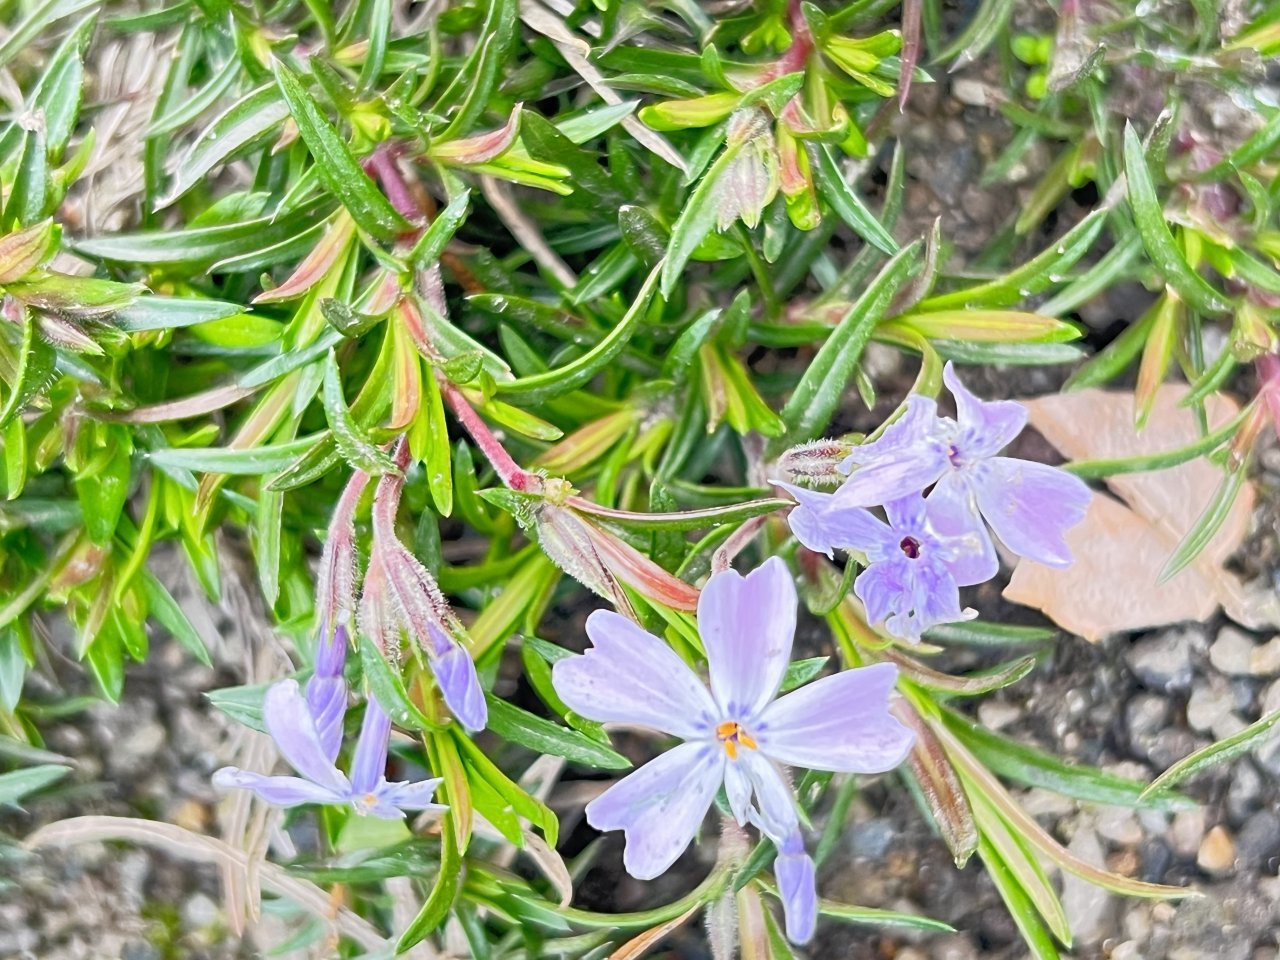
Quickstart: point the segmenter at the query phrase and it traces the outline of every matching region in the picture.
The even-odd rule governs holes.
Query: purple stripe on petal
[[[894,451],[877,458],[857,469],[835,494],[840,506],[878,506],[921,491],[936,481],[950,468],[945,445],[927,439],[918,446]]]
[[[723,778],[725,754],[715,746],[705,743],[684,743],[661,755],[615,784],[586,806],[586,818],[592,826],[601,831],[620,829],[625,833],[624,865],[630,875],[641,880],[653,879],[669,868],[687,847],[697,831]]]
[[[778,762],[811,769],[841,772],[875,773],[892,769],[904,760],[913,742],[914,734],[888,713],[888,703],[898,675],[895,666],[883,663],[845,671],[813,682],[787,694],[770,704],[762,716],[763,725],[756,735],[760,750]]]
[[[1018,459],[994,457],[969,470],[971,486],[983,515],[1002,542],[1018,555],[1054,567],[1066,567],[1073,561],[1065,539],[1066,532],[1083,520],[1092,496],[1088,486],[1078,478],[1056,467]]]
[[[338,793],[304,779],[285,776],[268,776],[241,770],[234,767],[224,767],[214,773],[212,781],[215,786],[226,788],[248,789],[257,794],[263,800],[276,806],[287,807],[310,803],[323,804],[345,803],[347,799],[346,793]]]
[[[306,701],[296,681],[289,679],[271,685],[264,698],[263,715],[265,726],[286,761],[304,777],[337,794],[344,794],[349,788],[347,779],[337,770],[321,742],[317,728]]]
[[[360,735],[353,756],[350,775],[352,794],[359,795],[376,792],[385,775],[391,725],[391,719],[375,698],[370,697],[367,702]]]
[[[602,722],[620,722],[646,727],[687,739],[707,736],[718,719],[715,704],[699,677],[663,642],[624,617],[611,611],[597,610],[586,619],[586,630],[594,645],[581,656],[562,659],[553,666],[553,681],[556,691],[570,708],[584,717]]]
[[[463,727],[472,732],[478,732],[486,727],[488,716],[487,706],[474,663],[468,651],[450,638],[436,624],[428,623],[428,630],[432,645],[437,655],[430,659],[431,668],[446,704]]]
[[[698,629],[707,653],[712,691],[724,717],[749,720],[775,695],[790,659],[796,623],[797,594],[792,576],[784,561],[774,556],[745,577],[730,569],[711,576],[703,588],[697,610]]]
[[[933,436],[940,419],[937,414],[937,405],[934,399],[917,394],[910,394],[906,400],[906,408],[900,417],[884,429],[879,438],[854,448],[842,463],[840,469],[846,473],[852,472],[856,466],[865,465],[879,459],[892,456],[916,447]]]
[[[799,852],[780,852],[774,863],[774,873],[778,883],[779,893],[783,908],[786,936],[793,944],[802,945],[807,944],[814,934],[818,913],[815,868],[813,861],[801,848]]]

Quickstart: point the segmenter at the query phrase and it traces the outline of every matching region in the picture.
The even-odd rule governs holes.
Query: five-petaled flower
[[[798,596],[784,561],[774,557],[745,577],[731,570],[712,575],[701,593],[696,616],[709,667],[710,689],[670,647],[616,612],[595,611],[585,625],[593,646],[582,656],[558,661],[552,674],[556,690],[570,708],[589,719],[634,725],[673,735],[685,741],[615,784],[586,806],[586,818],[596,829],[625,831],[624,866],[637,879],[652,879],[670,867],[691,842],[722,783],[737,822],[754,824],[779,847],[775,871],[783,901],[788,938],[800,944],[811,938],[817,911],[813,863],[803,850],[796,800],[781,765],[840,772],[878,773],[892,769],[906,757],[914,735],[889,714],[888,703],[897,675],[895,666],[881,663],[832,675],[775,699],[791,656]]]
[[[346,707],[345,690],[341,700],[327,700],[324,711],[316,715],[296,681],[289,679],[273,684],[266,693],[263,709],[264,723],[280,752],[301,777],[263,775],[227,766],[213,773],[213,782],[217,786],[250,789],[267,802],[284,808],[308,803],[350,805],[359,814],[391,819],[403,818],[405,812],[445,808],[431,800],[440,779],[411,782],[388,782],[385,777],[391,719],[372,697],[368,700],[359,739],[353,753],[349,776],[338,770],[336,762],[341,740],[342,721]]]
[[[982,401],[966,390],[949,362],[943,378],[956,401],[957,419],[938,417],[935,400],[917,395],[908,398],[906,412],[876,440],[854,449],[842,466],[852,474],[835,495],[837,506],[879,506],[934,485],[929,495],[931,520],[942,535],[974,533],[989,540],[984,520],[1009,549],[1020,556],[1054,567],[1068,566],[1072,560],[1064,538],[1067,531],[1082,520],[1092,497],[1086,483],[1059,468],[1021,459],[995,456],[1021,432],[1027,421],[1026,407],[1014,401]]]
[[[939,536],[935,524],[935,502],[915,493],[885,505],[888,524],[862,507],[830,505],[836,496],[778,483],[798,501],[789,521],[796,538],[809,549],[830,554],[835,545],[864,553],[867,567],[854,582],[854,593],[864,605],[868,624],[883,623],[891,635],[917,643],[924,631],[936,625],[972,618],[976,613],[961,609],[958,588],[985,582],[996,573],[998,562],[989,539],[970,530],[949,536]]]

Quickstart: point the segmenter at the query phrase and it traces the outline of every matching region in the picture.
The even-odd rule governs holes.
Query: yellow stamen
[[[719,724],[716,728],[716,735],[730,759],[737,760],[737,751],[740,746],[752,750],[757,749],[757,742],[736,721],[726,721]]]

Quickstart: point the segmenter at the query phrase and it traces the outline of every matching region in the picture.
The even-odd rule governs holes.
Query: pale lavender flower
[[[587,819],[596,829],[625,831],[624,866],[637,879],[652,879],[669,868],[691,842],[722,783],[737,822],[755,824],[780,850],[775,872],[782,894],[788,937],[799,944],[810,939],[816,917],[813,865],[803,850],[797,806],[782,765],[841,772],[882,772],[897,766],[908,753],[914,736],[888,713],[888,700],[898,675],[895,666],[883,663],[830,676],[775,699],[791,655],[796,618],[796,590],[785,563],[774,557],[745,577],[731,570],[712,575],[701,594],[696,615],[709,666],[710,688],[662,641],[613,611],[595,611],[585,625],[593,646],[584,655],[559,661],[552,670],[556,690],[570,708],[589,719],[635,725],[672,735],[685,741],[616,783],[586,807]]]
[[[975,533],[988,538],[984,518],[1003,543],[1016,554],[1053,567],[1069,566],[1071,557],[1064,534],[1083,519],[1092,494],[1082,480],[1056,467],[1019,459],[995,456],[1021,432],[1027,421],[1026,407],[1014,401],[982,401],[967,391],[948,362],[943,377],[957,404],[957,419],[937,417],[936,403],[930,398],[911,396],[904,414],[875,441],[855,448],[842,466],[852,474],[836,494],[842,506],[879,506],[935,484],[929,496],[933,521],[941,533]]]
[[[931,626],[972,618],[959,604],[959,587],[985,582],[997,572],[998,562],[989,539],[971,530],[947,536],[939,534],[934,522],[934,498],[924,499],[918,492],[885,505],[887,524],[866,509],[837,504],[838,495],[824,494],[779,483],[799,501],[788,519],[794,534],[807,548],[828,553],[835,546],[864,553],[867,567],[854,582],[854,592],[865,607],[868,624],[884,622],[886,630],[894,636],[914,642]]]
[[[388,782],[385,777],[391,720],[373,698],[368,701],[360,735],[353,754],[349,776],[338,770],[336,763],[339,743],[330,743],[323,737],[319,721],[295,680],[290,679],[271,685],[264,698],[263,720],[281,754],[300,776],[268,776],[226,766],[212,775],[215,786],[248,789],[273,805],[288,807],[309,803],[351,805],[358,814],[398,820],[409,810],[445,809],[431,800],[440,779],[411,782]],[[345,708],[345,695],[336,721],[339,732]]]

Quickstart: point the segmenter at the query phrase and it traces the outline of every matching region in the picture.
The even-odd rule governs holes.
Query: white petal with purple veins
[[[622,829],[625,836],[624,865],[631,876],[645,881],[663,873],[685,850],[700,826],[722,780],[726,759],[722,750],[710,743],[685,743],[663,754],[621,780],[586,806],[587,821],[599,831]]]
[[[784,561],[774,556],[745,577],[730,569],[713,575],[702,589],[697,614],[699,633],[706,649],[713,695],[727,718],[740,719],[751,717],[775,695],[790,660],[796,622],[797,594],[792,576]]]
[[[783,696],[766,708],[757,737],[760,750],[779,762],[811,769],[841,772],[876,773],[894,768],[906,757],[914,738],[912,732],[888,713],[888,701],[897,679],[897,668],[883,663],[841,672],[813,682]]]
[[[562,659],[553,666],[553,684],[558,694],[570,708],[584,717],[601,722],[620,722],[651,728],[686,739],[705,737],[716,723],[716,706],[703,683],[667,644],[651,635],[625,617],[611,611],[597,610],[588,617],[585,628],[594,645],[581,656]]]

